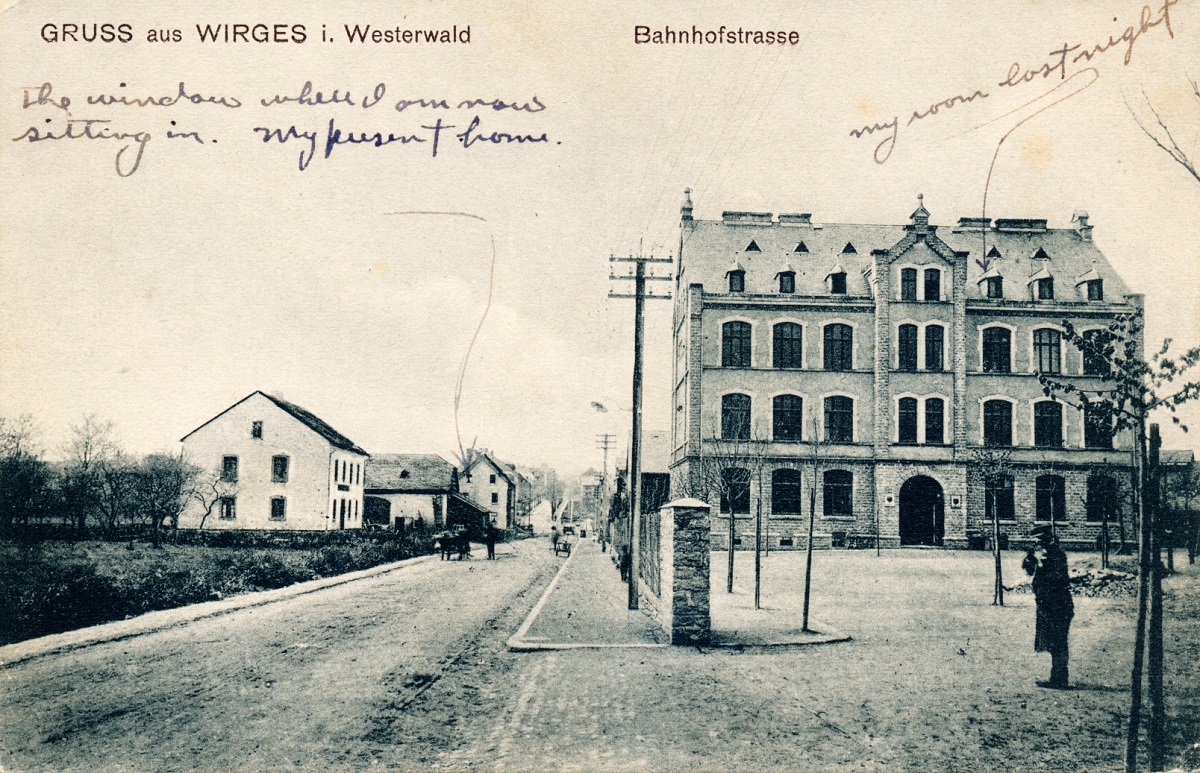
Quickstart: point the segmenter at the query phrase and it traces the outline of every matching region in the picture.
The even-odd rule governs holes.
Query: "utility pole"
[[[596,436],[597,447],[603,451],[603,462],[600,489],[597,506],[597,528],[602,546],[608,537],[609,515],[609,498],[607,486],[607,460],[608,452],[613,445],[615,436],[610,433],[603,433]]]
[[[646,281],[671,281],[673,277],[646,275],[646,264],[673,264],[672,258],[655,258],[641,255],[639,249],[639,256],[610,256],[610,263],[635,263],[635,272],[631,275],[610,275],[611,280],[631,280],[635,282],[634,294],[609,292],[609,298],[633,298],[635,302],[634,357],[632,392],[632,433],[629,463],[630,489],[630,570],[628,590],[628,609],[639,609],[639,554],[641,491],[640,468],[642,396],[642,370],[644,327],[644,303],[646,299],[669,299],[670,295],[646,295]]]

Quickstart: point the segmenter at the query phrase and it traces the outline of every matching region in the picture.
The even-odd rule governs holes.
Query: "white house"
[[[461,489],[473,500],[488,509],[497,527],[501,529],[511,528],[518,523],[519,507],[518,496],[519,474],[511,467],[493,458],[488,452],[485,451],[474,456],[469,465],[461,471],[459,477]]]
[[[179,528],[304,530],[319,531],[362,528],[366,452],[307,409],[258,390],[212,418],[182,438],[185,458],[219,477],[222,494],[216,506],[206,513],[202,504],[193,500],[179,519]]]

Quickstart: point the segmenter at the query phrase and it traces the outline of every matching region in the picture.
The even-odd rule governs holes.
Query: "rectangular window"
[[[925,444],[939,445],[944,443],[944,401],[939,398],[928,398],[925,402]]]
[[[780,395],[773,398],[773,436],[775,440],[790,441],[798,441],[802,439],[802,426],[803,422],[802,399],[794,395]]]
[[[1065,483],[1063,477],[1056,475],[1044,475],[1038,477],[1036,481],[1036,521],[1065,521]]]
[[[222,465],[221,479],[226,482],[236,482],[238,478],[238,456],[223,456]]]
[[[222,520],[234,520],[236,517],[236,499],[233,497],[222,497],[219,501],[219,518]]]
[[[826,441],[831,442],[853,442],[853,399],[845,396],[832,396],[825,399],[825,411]]]
[[[746,440],[750,439],[751,409],[751,398],[747,395],[734,393],[722,396],[721,429],[721,439]]]
[[[990,447],[1006,447],[1012,445],[1012,404],[1002,400],[991,400],[983,404],[983,423],[984,445]]]
[[[985,518],[990,521],[994,518],[998,520],[1007,521],[1015,520],[1015,506],[1013,480],[1011,476],[1001,475],[988,479],[985,483]]]
[[[1101,279],[1087,281],[1087,296],[1089,301],[1101,301],[1104,299],[1103,290],[1103,284]]]
[[[496,492],[491,492],[491,504],[498,504],[499,500],[499,494]]]
[[[939,372],[943,370],[944,364],[944,328],[939,325],[930,325],[925,328],[925,370]]]
[[[263,437],[263,421],[253,421],[251,434],[252,438],[259,439]]]
[[[1039,371],[1043,373],[1056,374],[1061,373],[1061,335],[1058,330],[1048,329],[1037,329],[1033,334],[1035,360]]]
[[[773,326],[773,363],[775,368],[799,368],[803,367],[802,352],[802,327],[795,323],[784,322]]]
[[[827,517],[852,517],[852,491],[853,481],[851,472],[843,470],[831,470],[824,473],[823,490],[823,514]]]
[[[985,280],[986,288],[986,297],[990,299],[1001,299],[1004,297],[1003,292],[1003,278],[998,276],[989,278]]]
[[[744,272],[738,271],[729,272],[729,291],[732,293],[739,293],[744,292]]]
[[[495,484],[496,482],[496,475],[492,473],[489,477],[489,483],[491,484]]]
[[[286,483],[288,479],[289,467],[289,457],[281,455],[277,455],[272,458],[272,481],[278,483]]]
[[[941,271],[937,269],[926,269],[924,273],[924,301],[940,301],[940,285]]]
[[[917,270],[913,268],[906,268],[901,270],[901,300],[906,301],[916,301],[917,297]]]
[[[853,341],[853,330],[849,325],[834,323],[825,326],[823,333],[824,352],[823,357],[824,369],[832,371],[848,371],[852,369],[853,361],[852,353]]]
[[[1043,401],[1034,404],[1034,445],[1038,447],[1061,447],[1063,443],[1061,404],[1050,401]]]
[[[1112,405],[1104,401],[1099,402],[1089,402],[1084,408],[1084,435],[1085,447],[1107,449],[1112,447],[1112,426],[1113,422]]]
[[[902,371],[917,371],[918,328],[914,325],[904,324],[899,326],[898,335],[898,368]]]
[[[847,294],[847,281],[845,273],[837,273],[830,276],[831,283],[830,288],[830,292],[833,294]]]
[[[779,275],[779,292],[785,294],[795,294],[795,273],[785,272]]]
[[[1102,522],[1106,520],[1111,521],[1115,519],[1117,506],[1117,492],[1115,479],[1106,475],[1096,475],[1088,479],[1087,489],[1086,518],[1088,522]]]
[[[729,468],[721,471],[721,487],[720,506],[721,512],[731,512],[735,514],[748,514],[750,510],[750,471],[743,468]]]
[[[778,469],[772,472],[771,490],[772,514],[801,514],[803,505],[802,490],[801,492],[802,475],[800,471],[792,469]]]
[[[916,444],[918,439],[917,399],[908,397],[899,399],[898,406],[898,442],[902,444]]]
[[[1054,298],[1054,289],[1053,278],[1044,278],[1037,281],[1037,299],[1042,300],[1050,300]]]
[[[1106,331],[1096,330],[1089,330],[1082,333],[1083,372],[1084,376],[1104,376],[1109,374],[1111,369],[1108,362],[1109,352],[1113,348]]]
[[[982,330],[982,355],[984,372],[995,373],[1009,373],[1011,369],[1011,334],[1008,329],[997,327],[990,327]]]
[[[751,326],[748,322],[733,321],[722,324],[722,367],[735,367],[748,368],[751,364]]]
[[[283,497],[273,497],[271,500],[271,505],[270,520],[275,521],[281,521],[286,520],[286,499]]]

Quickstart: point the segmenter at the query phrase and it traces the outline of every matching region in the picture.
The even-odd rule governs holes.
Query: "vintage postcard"
[[[215,2],[8,0],[0,24],[0,592],[0,767],[6,770],[1095,770],[1200,768],[1197,409],[1200,314],[1200,10],[1194,0],[717,3]]]

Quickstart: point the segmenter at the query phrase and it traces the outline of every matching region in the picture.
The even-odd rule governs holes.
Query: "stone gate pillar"
[[[710,506],[697,499],[679,499],[664,505],[660,511],[660,593],[656,594],[644,585],[640,586],[646,605],[670,633],[671,643],[687,645],[708,643],[711,630],[709,595],[710,591]]]

